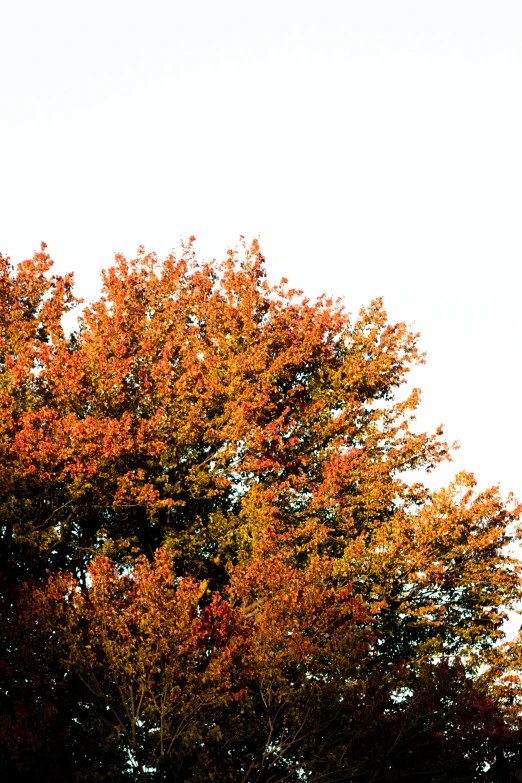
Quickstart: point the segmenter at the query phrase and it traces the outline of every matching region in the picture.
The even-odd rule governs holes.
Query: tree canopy
[[[471,473],[460,473],[448,488],[430,491],[422,476],[451,456],[442,432],[418,433],[414,423],[421,392],[406,386],[410,366],[424,361],[418,338],[404,323],[390,324],[380,298],[351,318],[340,301],[324,296],[312,301],[283,281],[271,285],[257,241],[229,251],[224,261],[198,262],[192,240],[163,261],[141,248],[134,260],[119,255],[104,273],[101,298],[82,310],[71,333],[64,332],[63,317],[78,304],[71,276],[54,276],[46,246],[16,267],[0,256],[0,479],[1,557],[0,768],[8,780],[91,781],[101,780],[272,783],[287,781],[510,781],[522,775],[520,688],[521,642],[504,640],[502,624],[521,599],[520,562],[514,553],[520,537],[520,506],[494,488],[478,491]]]

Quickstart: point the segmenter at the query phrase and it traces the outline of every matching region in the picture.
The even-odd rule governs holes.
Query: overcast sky
[[[414,323],[429,358],[413,379],[425,391],[418,426],[429,429],[444,421],[448,439],[462,442],[452,468],[439,474],[443,482],[458,468],[473,469],[482,487],[497,482],[522,498],[521,451],[522,309],[520,305],[522,231],[522,3],[518,0],[320,0],[167,0],[88,0],[6,0],[0,6],[0,251],[17,261],[27,257],[45,239],[60,271],[75,270],[79,293],[89,298],[99,290],[99,270],[110,265],[115,251],[133,254],[139,243],[163,255],[193,233],[202,257],[222,256],[241,234],[260,237],[271,278],[285,277],[311,294],[326,292],[343,296],[351,312],[381,294],[392,319]]]

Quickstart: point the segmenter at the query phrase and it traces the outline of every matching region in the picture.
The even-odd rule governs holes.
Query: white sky
[[[99,290],[98,273],[119,250],[131,255],[140,243],[163,254],[193,233],[201,257],[221,256],[243,234],[249,239],[259,234],[272,279],[284,275],[309,293],[343,294],[350,311],[382,294],[392,318],[416,323],[429,364],[415,373],[415,383],[425,390],[418,426],[431,427],[444,421],[448,440],[459,439],[462,446],[450,471],[441,471],[440,482],[462,467],[474,470],[482,487],[497,482],[522,498],[520,384],[522,380],[521,338],[522,76],[522,3],[518,0],[276,0],[149,0],[145,3],[132,0],[4,0],[0,7],[0,250],[18,262],[45,240],[61,271],[75,270],[79,293],[91,298]]]

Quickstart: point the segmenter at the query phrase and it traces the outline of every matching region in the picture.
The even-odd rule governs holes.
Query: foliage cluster
[[[502,624],[521,598],[520,564],[512,549],[520,537],[519,506],[494,488],[477,493],[472,474],[460,473],[448,488],[432,492],[421,476],[451,455],[441,433],[416,433],[413,424],[420,391],[401,394],[411,365],[424,361],[415,335],[403,323],[390,324],[379,299],[351,319],[339,302],[324,296],[312,302],[287,284],[269,285],[258,243],[229,252],[224,262],[199,263],[190,241],[179,258],[171,254],[163,262],[141,249],[133,261],[120,256],[104,275],[102,296],[80,314],[75,331],[64,333],[63,316],[77,305],[71,276],[55,276],[45,247],[15,268],[0,256],[0,628],[0,772],[11,781],[171,781],[261,783],[313,781],[516,781],[522,773],[520,696],[521,639],[504,642]]]

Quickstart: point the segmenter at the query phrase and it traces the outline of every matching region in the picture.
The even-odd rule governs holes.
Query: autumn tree
[[[264,781],[302,780],[392,780],[394,775],[453,775],[470,781],[504,759],[515,770],[518,714],[517,648],[500,647],[505,613],[520,600],[520,566],[510,547],[519,538],[518,507],[494,488],[477,493],[472,474],[459,474],[450,487],[432,493],[421,476],[451,455],[441,433],[418,433],[413,426],[420,391],[405,391],[409,367],[423,361],[416,336],[403,323],[390,324],[379,298],[352,320],[339,301],[323,296],[312,302],[283,281],[270,285],[257,242],[229,251],[225,261],[198,262],[191,243],[162,262],[142,249],[133,261],[120,256],[103,276],[102,296],[81,312],[73,332],[64,334],[62,316],[77,303],[70,278],[53,277],[46,248],[16,268],[1,259],[0,430],[3,656],[0,688],[9,770],[23,753],[28,759],[65,730],[76,774],[64,759],[57,780],[84,775],[134,779]],[[16,714],[46,709],[56,717],[51,734],[24,741]],[[39,701],[20,684],[40,665]],[[34,662],[22,645],[25,633],[34,635]],[[442,766],[436,760],[445,750],[459,760]],[[464,726],[464,703],[476,729]]]

